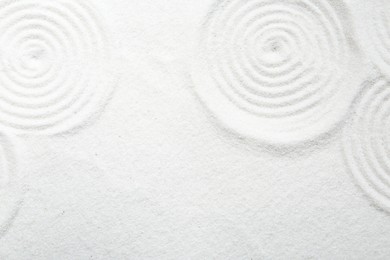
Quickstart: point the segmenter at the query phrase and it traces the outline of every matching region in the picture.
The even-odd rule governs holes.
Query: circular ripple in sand
[[[241,135],[272,144],[292,144],[301,143],[326,134],[335,128],[345,114],[353,98],[351,94],[356,88],[348,85],[349,79],[346,69],[351,60],[350,50],[343,26],[338,16],[345,11],[341,1],[337,7],[330,5],[336,1],[308,0],[225,0],[218,3],[208,17],[202,29],[200,45],[196,53],[192,76],[197,93],[212,113],[228,128]]]
[[[359,26],[364,29],[359,31],[361,34],[361,42],[364,48],[363,48],[367,53],[372,61],[387,78],[390,79],[390,1],[386,0],[376,0],[371,2],[372,5],[365,6],[364,14],[370,14],[370,17],[366,17],[360,16],[358,20]],[[368,0],[367,4],[371,3]]]
[[[21,205],[22,192],[21,188],[22,186],[18,175],[17,166],[16,160],[17,160],[15,151],[16,149],[15,141],[8,137],[0,134],[0,237],[7,231],[10,226],[12,221],[15,217]]]
[[[356,103],[355,113],[351,121],[351,125],[346,128],[344,135],[344,156],[346,160],[346,164],[359,186],[378,204],[388,210],[390,210],[390,84],[383,79],[379,79],[372,83],[361,95]]]
[[[19,0],[15,1],[5,0],[0,0],[0,106],[0,125],[22,133],[53,134],[66,131],[79,126],[103,107],[112,91],[112,71],[109,71],[111,60],[106,34],[101,23],[101,19],[92,8],[83,1],[65,0]]]

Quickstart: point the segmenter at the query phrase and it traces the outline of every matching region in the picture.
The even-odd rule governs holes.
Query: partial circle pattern
[[[375,203],[387,210],[390,210],[390,83],[382,78],[371,82],[367,88],[356,101],[356,107],[350,125],[345,128],[343,147],[345,160],[349,170],[357,183],[367,195],[375,201]]]
[[[0,119],[0,126],[10,129],[17,133],[40,134],[54,134],[68,131],[79,126],[98,112],[102,108],[112,92],[114,76],[111,66],[112,61],[110,43],[106,37],[106,31],[97,12],[85,1],[62,0],[0,0]]]
[[[334,7],[335,1],[313,0],[225,0],[217,3],[203,26],[192,75],[196,91],[201,100],[223,125],[243,136],[256,139],[263,142],[280,145],[288,145],[306,142],[327,134],[339,124],[351,104],[356,88],[351,82],[350,73],[346,70],[351,63],[352,55],[345,29],[339,16],[347,14],[341,1]]]
[[[17,214],[22,202],[22,194],[23,196],[21,181],[20,177],[18,173],[16,140],[15,140],[8,136],[0,135],[0,237],[5,233],[6,233],[11,224],[13,220]]]

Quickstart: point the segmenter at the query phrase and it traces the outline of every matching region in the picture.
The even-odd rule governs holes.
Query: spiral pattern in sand
[[[353,97],[347,94],[350,89],[344,77],[350,58],[350,51],[343,26],[338,16],[343,6],[341,0],[337,11],[328,1],[318,0],[226,0],[218,3],[213,9],[202,29],[200,46],[196,54],[192,77],[196,86],[196,90],[201,99],[212,112],[229,128],[242,135],[277,144],[287,144],[308,141],[329,131],[339,123]]]
[[[13,139],[8,136],[0,135],[0,237],[7,231],[12,221],[16,215],[20,207],[22,199],[22,189],[21,180],[17,168],[16,143]]]
[[[370,14],[369,18],[361,16],[359,20],[359,26],[363,27],[366,30],[358,30],[362,33],[361,38],[361,42],[370,59],[378,68],[387,79],[390,79],[390,2],[386,0],[375,0],[377,1],[367,2],[373,5],[366,8],[370,9],[364,12]]]
[[[377,204],[390,211],[390,84],[383,79],[378,79],[369,84],[368,88],[363,92],[357,101],[354,115],[351,121],[351,125],[345,129],[344,138],[344,155],[348,168],[356,181],[366,194],[374,200]]]
[[[94,115],[102,108],[112,92],[113,82],[111,67],[110,45],[106,36],[106,32],[101,23],[101,18],[91,6],[87,5],[86,1],[62,0],[41,0],[37,1],[27,0],[0,0],[0,9],[0,126],[9,128],[18,133],[25,133],[54,134],[70,130],[81,125],[87,119]]]

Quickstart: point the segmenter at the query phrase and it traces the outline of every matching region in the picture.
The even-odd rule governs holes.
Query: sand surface
[[[390,259],[390,2],[386,0],[44,0],[0,0],[0,259],[336,259]]]

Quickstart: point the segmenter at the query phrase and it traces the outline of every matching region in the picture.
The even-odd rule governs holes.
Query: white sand
[[[388,259],[390,255],[390,41],[390,4],[385,0],[133,0],[0,0],[0,259]]]

